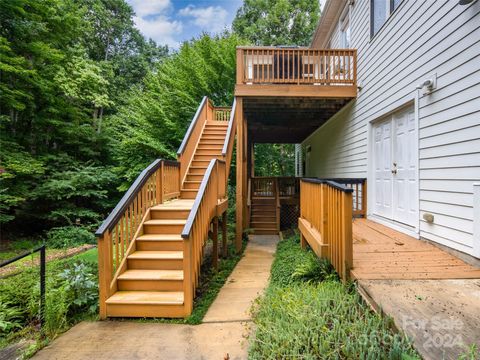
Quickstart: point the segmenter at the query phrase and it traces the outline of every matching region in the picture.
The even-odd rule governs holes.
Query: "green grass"
[[[276,255],[271,272],[271,281],[264,296],[258,301],[254,314],[255,332],[249,352],[249,358],[256,359],[417,359],[418,355],[405,337],[392,331],[392,321],[375,314],[362,302],[353,285],[343,285],[322,261],[316,260],[311,252],[302,250],[297,237],[291,237],[279,243]]]

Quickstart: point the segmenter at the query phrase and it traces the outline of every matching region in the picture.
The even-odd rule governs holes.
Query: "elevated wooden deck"
[[[387,279],[406,280],[425,279],[471,279],[480,278],[480,269],[474,267],[435,246],[424,241],[419,240],[367,219],[353,219],[353,268],[351,272],[352,278],[360,280]]]

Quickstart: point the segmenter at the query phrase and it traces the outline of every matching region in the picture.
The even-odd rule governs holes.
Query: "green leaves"
[[[320,15],[319,1],[301,0],[244,0],[243,6],[238,11],[233,23],[233,30],[241,36],[247,39],[256,45],[300,45],[307,46],[309,45]]]

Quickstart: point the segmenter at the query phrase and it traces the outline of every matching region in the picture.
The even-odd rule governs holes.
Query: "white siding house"
[[[458,0],[419,1],[415,0],[358,0],[352,1],[328,0],[312,45],[315,48],[357,48],[358,96],[303,142],[303,148],[307,149],[305,176],[328,178],[366,177],[368,186],[368,217],[372,219],[414,236],[430,240],[476,257],[480,258],[480,122],[480,1],[474,1],[466,5],[460,5]],[[418,86],[431,79],[433,86],[431,91],[425,86]]]

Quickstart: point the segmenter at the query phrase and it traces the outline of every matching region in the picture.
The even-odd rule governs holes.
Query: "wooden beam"
[[[227,214],[225,211],[222,215],[222,254],[223,258],[227,258],[228,254],[227,243]]]
[[[244,143],[244,132],[245,132],[243,116],[243,99],[239,96],[236,100],[236,112],[235,116],[237,119],[237,132],[236,167],[236,231],[235,244],[237,252],[240,252],[242,247],[243,225],[244,221],[243,204],[243,193],[245,190],[243,186],[243,177],[246,177],[246,173],[244,173]]]
[[[299,218],[298,222],[298,226],[302,236],[308,243],[317,256],[321,258],[323,257],[327,257],[327,251],[328,245],[323,243],[322,236],[315,228],[312,224],[305,219]]]
[[[357,90],[356,86],[313,85],[257,85],[237,84],[235,87],[235,96],[248,97],[274,97],[278,96],[293,97],[331,98],[355,98],[357,95]]]
[[[213,242],[212,259],[212,265],[215,270],[218,270],[218,226],[219,220],[218,222],[218,217],[213,218],[213,231],[212,238]]]

